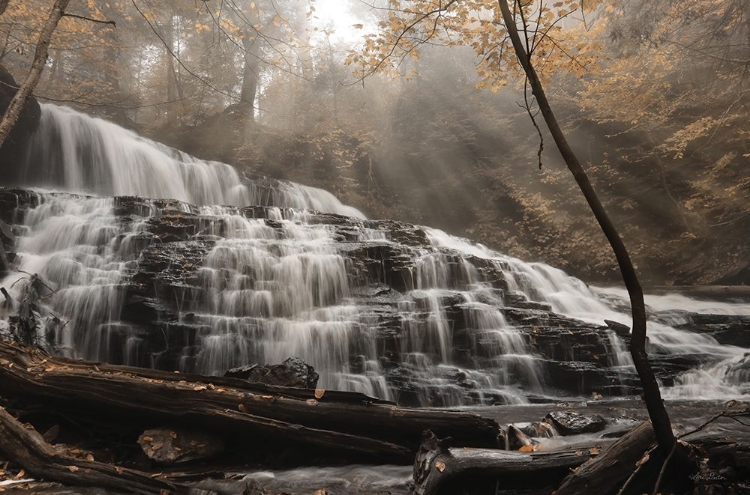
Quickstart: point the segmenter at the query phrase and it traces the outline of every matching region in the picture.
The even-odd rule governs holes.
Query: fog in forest
[[[544,152],[537,158],[541,141],[524,104],[523,79],[498,40],[475,29],[493,23],[491,12],[447,12],[438,30],[419,24],[394,45],[395,35],[409,20],[408,8],[380,0],[289,0],[170,1],[136,0],[74,6],[75,18],[62,19],[36,95],[41,102],[63,104],[106,119],[201,158],[227,162],[249,177],[282,178],[325,189],[374,218],[393,218],[438,227],[522,258],[548,262],[591,280],[616,280],[618,275],[610,252],[543,124]],[[553,106],[649,284],[668,284],[748,281],[746,233],[748,227],[747,83],[743,73],[750,53],[750,13],[741,1],[631,1],[596,2],[584,12],[572,9],[548,28],[536,56]],[[13,2],[0,20],[1,62],[17,79],[24,75],[32,59],[35,33],[42,21],[45,1]],[[529,91],[530,112],[543,123]],[[529,12],[554,8],[543,1]]]
[[[750,368],[750,85],[750,2],[740,0],[0,0],[0,391],[0,492],[303,495],[590,493],[746,493],[750,470]]]

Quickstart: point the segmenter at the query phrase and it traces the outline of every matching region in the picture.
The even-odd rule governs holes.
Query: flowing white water
[[[412,470],[410,466],[356,466],[316,468],[302,468],[293,470],[273,472],[269,471],[261,471],[248,474],[243,479],[256,481],[265,491],[276,493],[288,493],[292,495],[300,495],[314,493],[318,490],[322,492],[349,495],[381,494],[404,495],[411,493],[409,485],[412,480]]]
[[[235,169],[224,163],[203,161],[177,150],[142,137],[110,122],[90,117],[69,108],[43,104],[40,126],[32,138],[21,184],[25,187],[42,187],[74,192],[88,192],[103,195],[137,195],[145,197],[175,199],[195,204],[212,205],[265,205],[316,210],[361,218],[365,216],[355,208],[344,205],[330,193],[324,190],[287,182],[275,182],[271,188],[261,183],[243,181]]]
[[[328,192],[289,183],[243,183],[232,166],[206,162],[140,137],[113,124],[58,107],[44,105],[42,125],[30,150],[25,186],[44,186],[77,192],[171,198],[179,202],[140,201],[137,211],[120,214],[115,200],[58,193],[39,193],[39,205],[28,210],[19,226],[18,269],[41,275],[49,286],[42,297],[50,320],[55,313],[64,321],[38,329],[38,339],[66,356],[218,374],[232,367],[255,363],[275,364],[299,355],[320,374],[319,387],[355,391],[412,404],[440,406],[526,402],[530,394],[547,394],[546,357],[530,345],[531,337],[508,322],[504,312],[505,293],[484,276],[484,267],[501,274],[503,287],[529,301],[548,304],[555,312],[602,326],[604,318],[630,325],[622,291],[595,289],[551,266],[515,259],[426,227],[427,243],[408,248],[392,240],[386,224],[364,221],[361,212],[343,205]],[[745,349],[718,344],[712,337],[673,328],[686,321],[684,313],[675,312],[672,320],[664,316],[649,325],[650,349],[663,356],[698,356],[703,365],[678,377],[670,397],[739,397],[750,393]],[[156,297],[155,278],[142,285],[138,276],[148,257],[165,255],[163,273],[188,262],[162,253],[153,225],[178,213],[197,222],[200,232],[173,244],[184,251],[205,249],[191,285],[160,287],[166,294],[155,311],[169,316],[124,317],[123,307],[136,296]],[[363,281],[357,259],[347,254],[352,247],[392,247],[409,259],[404,290],[384,302],[362,300],[357,291],[372,280]],[[700,303],[691,299],[672,296],[646,299],[654,311],[677,310],[724,314],[750,314],[750,305]],[[632,372],[632,363],[619,336],[608,330],[601,337],[609,351],[609,366],[625,375]],[[334,225],[318,222],[306,209],[348,215],[345,235]],[[13,273],[0,282],[19,300],[27,282],[24,273]],[[265,205],[261,218],[247,218],[240,206]],[[169,353],[179,356],[174,364],[164,363]],[[147,246],[155,249],[150,255],[142,254]],[[10,331],[0,320],[0,333]]]
[[[632,320],[629,313],[613,309],[612,300],[618,308],[629,305],[626,290],[617,288],[590,288],[583,282],[567,275],[561,270],[539,263],[528,263],[496,253],[480,245],[475,245],[430,228],[428,234],[435,245],[450,248],[482,258],[495,260],[510,267],[511,288],[523,291],[531,300],[550,303],[554,311],[587,321],[601,323],[606,319],[632,326]],[[688,372],[677,378],[675,386],[667,390],[666,396],[672,398],[717,399],[750,397],[750,374],[745,371],[750,368],[750,361],[745,359],[750,350],[728,345],[721,345],[712,336],[678,330],[667,324],[651,321],[648,325],[649,344],[652,350],[671,355],[705,355],[713,358],[709,364]],[[703,314],[750,315],[750,303],[726,303],[711,301],[702,301],[675,294],[664,296],[646,295],[646,303],[650,312],[682,311]],[[614,367],[632,368],[632,359],[614,332],[609,332],[613,350],[611,362]],[[678,313],[673,317],[672,324],[685,323],[685,316]]]

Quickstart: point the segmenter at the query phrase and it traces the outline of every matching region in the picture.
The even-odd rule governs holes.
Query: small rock
[[[546,416],[545,420],[554,426],[558,433],[564,436],[597,432],[604,429],[606,425],[604,418],[599,415],[586,415],[571,411],[553,411]]]
[[[550,423],[544,422],[535,422],[520,428],[521,431],[530,437],[543,438],[552,438],[554,435],[554,431]]]
[[[224,377],[236,378],[246,380],[250,377],[252,370],[256,369],[260,365],[256,364],[252,364],[233,368],[225,372]]]
[[[630,327],[624,324],[614,321],[605,319],[604,322],[608,328],[614,331],[617,335],[622,337],[626,337],[630,336]]]
[[[508,450],[518,450],[522,447],[534,444],[534,441],[520,429],[513,425],[508,426],[507,439]]]
[[[211,458],[224,450],[224,441],[220,438],[204,434],[166,428],[145,430],[138,440],[144,453],[151,459],[159,463],[166,464],[182,463],[193,460]]]
[[[224,376],[228,376],[245,379],[250,382],[259,383],[270,385],[302,388],[315,389],[319,378],[319,373],[315,372],[313,367],[307,364],[301,359],[297,357],[290,357],[281,364],[277,365],[266,365],[262,366],[254,365],[246,366],[235,368],[226,372]]]
[[[5,246],[6,250],[10,250],[15,246],[16,240],[15,236],[9,226],[0,219],[0,246]]]

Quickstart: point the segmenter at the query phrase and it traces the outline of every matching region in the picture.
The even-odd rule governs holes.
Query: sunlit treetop
[[[497,91],[513,79],[521,77],[522,71],[515,58],[497,0],[419,0],[413,1],[389,0],[383,10],[386,16],[379,24],[379,32],[366,36],[361,50],[352,53],[346,62],[355,68],[355,74],[361,78],[378,71],[393,76],[409,76],[407,59],[417,60],[422,45],[470,46],[479,58],[477,70],[480,80],[476,86]],[[543,0],[508,0],[514,11],[518,29],[525,34],[526,49],[530,54],[541,77],[545,78],[559,71],[567,71],[581,76],[598,63],[597,44],[591,42],[602,28],[601,23],[594,22],[594,15],[612,6],[606,0],[566,0],[551,2]]]

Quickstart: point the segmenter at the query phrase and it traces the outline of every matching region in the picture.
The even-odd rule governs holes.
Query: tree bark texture
[[[657,381],[649,363],[645,347],[646,339],[646,317],[643,291],[626,247],[600,201],[584,169],[564,135],[552,110],[543,87],[516,27],[516,21],[507,0],[497,0],[517,57],[525,73],[549,130],[568,168],[569,168],[614,252],[630,299],[633,323],[630,351],[643,388],[645,401],[660,449],[665,456],[671,452],[676,442],[672,429],[670,420],[662,399]]]
[[[242,41],[244,50],[244,58],[243,77],[240,98],[241,104],[249,107],[248,116],[251,121],[254,121],[254,117],[255,103],[259,81],[260,59],[260,41],[257,37],[245,36]]]
[[[444,441],[437,438],[433,433],[428,431],[423,438],[423,442],[415,459],[414,468],[415,495],[433,495],[451,492],[450,483],[456,483],[456,487],[469,484],[480,478],[498,478],[494,486],[499,490],[507,489],[510,479],[515,488],[531,489],[548,487],[547,493],[572,470],[589,460],[589,452],[581,450],[525,453],[491,449],[469,448],[447,448]]]
[[[432,429],[455,439],[458,445],[493,447],[497,445],[498,425],[492,420],[473,414],[443,411],[406,409],[365,399],[359,394],[291,390],[288,394],[274,387],[258,387],[238,379],[187,375],[53,358],[27,346],[0,341],[0,392],[6,397],[34,403],[50,404],[57,409],[82,414],[111,414],[143,429],[166,423],[211,431],[233,438],[248,437],[257,443],[259,437],[279,445],[311,448],[362,461],[411,462],[420,442],[422,430]]]
[[[26,78],[11,101],[0,123],[0,147],[4,142],[16,123],[23,108],[38,83],[46,63],[50,44],[52,36],[70,0],[56,0],[39,36],[31,68]]]
[[[154,494],[170,493],[175,491],[175,485],[165,480],[137,471],[95,461],[80,459],[67,454],[64,450],[59,450],[45,441],[41,434],[18,421],[4,409],[0,407],[0,455],[5,459],[12,460],[29,473],[41,479],[50,480],[75,486],[90,486],[102,488],[110,488],[119,492]]]
[[[590,460],[583,464],[574,472],[568,475],[556,491],[556,495],[576,495],[586,493],[595,493],[602,494],[609,493],[632,474],[638,462],[654,441],[654,432],[650,422],[644,422],[612,445],[601,455]]]

